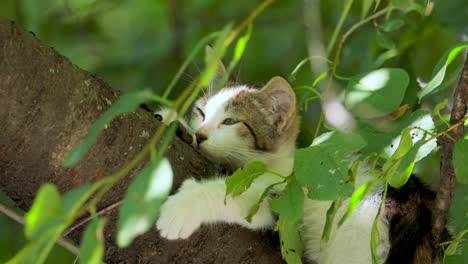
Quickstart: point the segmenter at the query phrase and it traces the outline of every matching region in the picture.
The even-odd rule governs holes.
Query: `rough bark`
[[[431,223],[432,225],[432,230],[433,248],[437,249],[433,251],[433,257],[434,257],[441,241],[441,236],[447,222],[448,214],[450,208],[457,183],[453,163],[453,153],[455,142],[452,140],[463,140],[464,134],[464,126],[462,124],[449,131],[448,136],[444,136],[439,139],[441,147],[441,165],[440,170],[441,178],[434,206]],[[458,84],[453,96],[453,104],[451,114],[450,124],[453,125],[462,121],[466,114],[468,101],[468,56],[466,56],[465,63]]]
[[[85,183],[95,181],[118,170],[140,151],[160,124],[151,114],[141,109],[112,121],[102,134],[90,152],[78,165],[64,170],[60,164],[67,152],[80,143],[90,126],[118,97],[118,93],[107,84],[92,74],[81,70],[51,48],[38,41],[33,34],[26,32],[13,22],[0,18],[0,187],[22,210],[28,210],[40,185],[47,182],[54,183],[63,192]],[[189,239],[182,241],[168,241],[161,239],[155,229],[138,238],[129,248],[120,249],[114,244],[117,209],[104,214],[110,220],[105,230],[107,263],[282,263],[277,237],[273,232],[261,233],[251,232],[237,226],[222,225],[204,226]],[[181,140],[176,137],[171,143],[167,156],[173,166],[175,177],[175,190],[185,177],[192,176],[199,178],[217,173],[215,168]],[[104,208],[119,201],[138,169],[120,181],[98,206]],[[78,244],[83,230],[79,228],[68,236]]]

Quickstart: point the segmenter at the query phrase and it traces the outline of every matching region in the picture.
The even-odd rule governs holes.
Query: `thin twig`
[[[440,174],[441,172],[440,182],[435,201],[432,213],[431,226],[432,243],[433,250],[432,254],[433,260],[436,256],[437,250],[439,246],[443,231],[447,222],[449,208],[450,208],[457,183],[453,166],[452,159],[455,142],[448,137],[449,134],[454,140],[462,140],[464,136],[464,126],[459,125],[452,129],[447,136],[439,138],[442,152]],[[454,93],[453,107],[452,107],[450,123],[452,125],[456,124],[465,118],[468,99],[468,57],[467,55],[458,85]]]
[[[118,206],[121,205],[122,201],[122,200],[119,201],[114,203],[104,208],[99,211],[94,215],[91,215],[81,220],[77,223],[72,226],[67,230],[63,233],[63,236],[66,236],[79,227],[85,224],[96,217],[104,214]]]
[[[26,223],[25,219],[10,208],[5,206],[2,204],[0,204],[0,212],[4,213],[7,216],[18,223],[25,225]],[[57,239],[56,243],[58,244],[76,256],[79,256],[80,252],[79,248],[78,248],[61,237]]]

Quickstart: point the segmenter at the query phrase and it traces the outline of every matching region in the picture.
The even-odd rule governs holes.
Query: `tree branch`
[[[0,189],[16,202],[22,210],[29,210],[39,186],[47,182],[55,184],[62,193],[83,184],[96,181],[117,171],[141,151],[160,124],[151,113],[141,109],[115,119],[104,130],[91,150],[81,162],[68,170],[60,166],[66,153],[81,142],[90,127],[97,119],[118,97],[118,93],[102,80],[70,63],[67,59],[39,41],[31,34],[26,32],[13,22],[0,17],[0,127]],[[97,209],[108,219],[104,234],[106,243],[105,262],[114,263],[282,263],[277,236],[273,233],[252,232],[238,226],[222,225],[204,226],[187,240],[170,241],[160,238],[156,228],[139,237],[127,248],[118,248],[115,243],[116,224],[119,210],[107,210],[122,199],[133,178],[141,168],[141,164],[121,180],[104,196]],[[173,192],[186,177],[202,178],[217,175],[217,169],[198,154],[195,150],[178,138],[174,138],[166,153],[174,172]],[[79,226],[67,236],[78,244],[85,226]]]
[[[455,142],[451,138],[458,140],[462,140],[464,136],[464,127],[463,125],[457,126],[449,132],[448,136],[444,136],[439,139],[442,153],[440,170],[441,176],[440,183],[433,209],[432,218],[432,229],[433,249],[433,258],[435,258],[437,249],[438,249],[442,234],[443,231],[447,222],[449,208],[450,208],[457,183],[453,166],[452,159]],[[465,118],[466,111],[468,100],[468,56],[467,56],[461,76],[453,97],[453,105],[451,115],[450,124],[453,125],[459,122]]]

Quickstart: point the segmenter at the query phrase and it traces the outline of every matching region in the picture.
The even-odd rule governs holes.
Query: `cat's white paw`
[[[197,184],[194,180],[187,180],[184,184],[180,191],[176,194],[169,197],[167,201],[163,205],[160,210],[160,215],[156,224],[157,229],[160,231],[161,236],[171,240],[178,239],[186,239],[195,231],[199,228],[202,223],[201,210],[197,205],[198,196],[196,198],[194,194],[187,189],[189,189]]]

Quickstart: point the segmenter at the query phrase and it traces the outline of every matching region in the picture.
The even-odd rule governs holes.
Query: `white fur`
[[[318,263],[346,263],[351,264],[372,263],[370,245],[370,239],[373,221],[377,213],[380,202],[381,195],[372,195],[366,197],[347,220],[338,228],[337,224],[346,211],[349,201],[346,201],[340,208],[335,216],[329,242],[322,245],[320,243],[328,209],[332,201],[319,201],[307,199],[304,206],[304,211],[303,226],[301,232],[305,245],[305,257]],[[381,216],[378,221],[378,227],[380,235],[380,242],[377,251],[381,260],[384,260],[388,254],[389,243],[388,236],[388,222]]]
[[[224,178],[213,178],[198,182],[192,179],[186,180],[175,195],[170,196],[160,210],[160,216],[156,225],[162,236],[171,239],[182,239],[188,237],[199,228],[201,224],[221,222],[236,223],[253,230],[273,227],[274,222],[268,199],[262,203],[258,212],[249,224],[245,219],[251,206],[257,202],[264,189],[270,184],[281,180],[277,176],[266,174],[258,178],[246,192],[236,197],[228,196],[225,205],[224,200],[226,188]],[[320,263],[330,263],[339,264],[343,263],[358,264],[371,263],[370,236],[373,222],[380,203],[380,195],[368,195],[341,227],[337,229],[337,223],[342,215],[346,212],[348,201],[344,202],[336,215],[328,243],[321,246],[320,242],[326,217],[326,213],[332,201],[317,201],[306,199],[304,207],[304,216],[301,232],[305,247],[305,255],[308,259]],[[281,146],[276,153],[267,153],[256,151],[249,151],[248,145],[253,143],[245,139],[239,138],[235,132],[235,126],[242,124],[224,125],[220,123],[226,118],[233,118],[223,111],[229,99],[248,88],[243,85],[233,89],[223,90],[209,99],[204,108],[205,120],[200,117],[193,118],[191,123],[192,131],[200,131],[207,133],[208,139],[201,144],[200,148],[210,155],[220,159],[235,159],[241,161],[242,165],[255,159],[264,162],[269,169],[288,176],[293,170],[294,146]],[[384,217],[380,217],[378,224],[381,239],[378,252],[383,261],[386,257],[389,249],[388,230],[388,224]],[[367,169],[358,171],[357,187],[373,178]],[[385,214],[383,209],[381,215]]]

